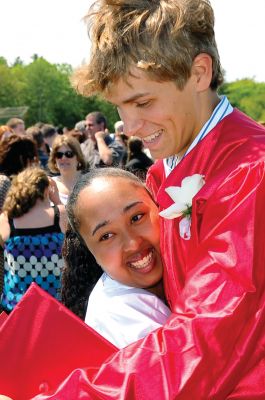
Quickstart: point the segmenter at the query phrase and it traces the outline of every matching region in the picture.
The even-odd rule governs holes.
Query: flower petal
[[[179,228],[180,236],[185,240],[189,240],[191,236],[191,232],[190,228],[191,226],[191,221],[190,217],[184,217],[186,218],[182,218],[179,223]]]
[[[186,203],[187,205],[191,206],[193,197],[197,194],[204,184],[205,182],[202,175],[198,174],[194,174],[194,175],[187,177],[182,180],[181,187],[181,193],[180,200],[182,203]]]
[[[186,209],[186,205],[185,204],[177,203],[179,204],[174,204],[159,213],[160,216],[167,219],[173,219],[178,217],[182,215],[183,211]]]
[[[166,193],[170,196],[172,200],[176,203],[180,201],[181,192],[181,188],[178,186],[170,186],[165,189]]]

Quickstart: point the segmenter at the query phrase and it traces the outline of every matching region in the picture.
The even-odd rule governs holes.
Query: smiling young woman
[[[67,264],[63,273],[62,295],[63,303],[80,316],[85,318],[85,322],[118,347],[124,347],[164,324],[171,312],[164,303],[163,285],[162,281],[163,271],[159,245],[160,238],[158,208],[143,183],[131,173],[115,168],[105,168],[94,170],[84,175],[75,186],[67,205],[68,217],[73,230],[66,233],[66,239],[63,253]],[[100,266],[103,272],[102,276],[98,279]],[[89,297],[87,309],[84,305]],[[91,289],[96,282],[95,288]]]
[[[52,177],[56,184],[58,189],[60,202],[65,205],[67,201],[68,197],[72,190],[75,183],[80,176],[81,172],[86,169],[86,165],[79,142],[73,137],[69,135],[58,135],[55,139],[53,143],[48,163],[48,166],[51,172],[60,175]]]

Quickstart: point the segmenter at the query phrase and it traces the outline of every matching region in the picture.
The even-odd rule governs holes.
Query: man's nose
[[[136,116],[128,115],[129,116],[124,116],[123,123],[124,121],[124,127],[123,132],[126,136],[130,137],[131,136],[140,136],[139,133],[141,130],[143,126],[143,121]]]

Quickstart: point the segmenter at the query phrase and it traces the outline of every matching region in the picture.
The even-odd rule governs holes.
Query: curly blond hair
[[[179,89],[183,89],[190,75],[193,62],[196,56],[203,52],[211,55],[213,67],[212,78],[210,87],[214,90],[222,83],[223,79],[214,32],[214,14],[210,2],[206,0],[99,0],[94,3],[86,18],[92,42],[90,62],[76,71],[72,79],[73,84],[80,93],[87,96],[97,93],[107,93],[111,84],[122,78],[126,78],[130,73],[131,67],[135,66],[144,71],[152,79],[159,81],[174,81]]]
[[[49,186],[49,179],[45,171],[39,167],[28,167],[13,178],[11,186],[7,194],[3,207],[3,211],[5,211],[9,218],[16,218],[21,216],[27,213],[36,203],[38,199],[44,200],[45,196],[45,191]]]

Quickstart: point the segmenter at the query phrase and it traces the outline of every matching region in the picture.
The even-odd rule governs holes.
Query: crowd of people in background
[[[73,129],[60,129],[48,123],[38,122],[32,126],[26,127],[23,118],[12,118],[0,127],[0,199],[1,223],[0,236],[1,244],[0,267],[0,286],[1,304],[0,309],[9,313],[24,294],[32,282],[36,282],[56,298],[61,299],[60,289],[63,266],[62,245],[66,228],[66,219],[65,208],[68,198],[81,175],[92,169],[100,167],[118,167],[131,172],[144,181],[148,169],[153,163],[150,153],[145,152],[141,140],[135,137],[129,140],[123,133],[123,121],[117,121],[114,125],[114,133],[109,132],[106,118],[99,110],[89,113],[83,120],[77,121]]]

